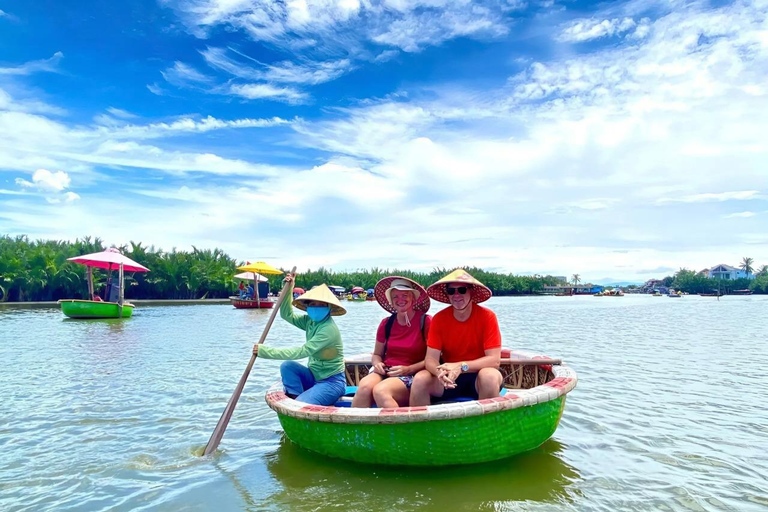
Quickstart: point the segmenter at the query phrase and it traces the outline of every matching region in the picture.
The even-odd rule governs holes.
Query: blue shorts
[[[399,379],[405,384],[407,389],[410,389],[412,385],[414,377],[412,376],[400,376]]]

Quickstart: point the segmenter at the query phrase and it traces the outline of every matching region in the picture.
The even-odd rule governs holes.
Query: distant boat
[[[605,297],[609,296],[614,297],[620,297],[624,296],[624,295],[623,291],[617,289],[615,290],[605,290],[605,291],[594,294],[594,296],[599,297]]]
[[[718,297],[723,295],[722,293],[716,292],[713,292],[709,293],[700,293],[699,295],[703,297]]]
[[[754,293],[751,290],[747,289],[742,289],[740,290],[735,290],[731,291],[730,295],[750,295]]]
[[[91,300],[73,299],[62,299],[58,301],[61,307],[62,313],[69,318],[88,319],[115,318],[131,318],[133,311],[134,305],[124,300],[124,272],[148,272],[149,269],[128,258],[114,248],[109,248],[104,251],[71,258],[67,260],[85,265],[87,269],[87,277],[88,291]],[[92,268],[106,269],[109,274],[104,299],[94,292]],[[112,279],[112,270],[118,270],[118,281],[116,285]]]

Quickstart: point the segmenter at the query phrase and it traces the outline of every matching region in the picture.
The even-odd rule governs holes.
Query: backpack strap
[[[388,341],[390,337],[392,328],[398,314],[394,313],[387,319],[385,326],[385,333],[384,331],[385,336],[384,347],[381,358],[384,360],[388,344]]]
[[[421,318],[420,323],[420,328],[422,336],[422,340],[425,342],[427,341],[425,335],[424,328],[425,330],[425,321],[427,314],[426,316],[426,312]]]

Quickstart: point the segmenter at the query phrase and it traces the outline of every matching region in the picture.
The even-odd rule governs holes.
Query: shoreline
[[[230,298],[215,298],[213,299],[138,299],[125,301],[138,306],[142,305],[149,306],[164,306],[187,305],[213,305],[230,304]],[[51,308],[60,306],[57,301],[30,301],[28,302],[0,302],[0,309],[5,308]]]

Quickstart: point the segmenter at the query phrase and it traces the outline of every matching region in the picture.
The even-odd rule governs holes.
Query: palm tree
[[[744,270],[747,275],[749,275],[753,272],[754,268],[752,266],[754,262],[753,258],[748,257],[744,257],[741,264],[740,263],[740,268]]]
[[[755,275],[759,276],[763,276],[768,275],[768,265],[762,265],[758,270],[757,274]]]
[[[581,280],[580,276],[579,274],[575,274],[572,276],[572,280],[574,284],[574,285],[578,285],[578,284]]]

